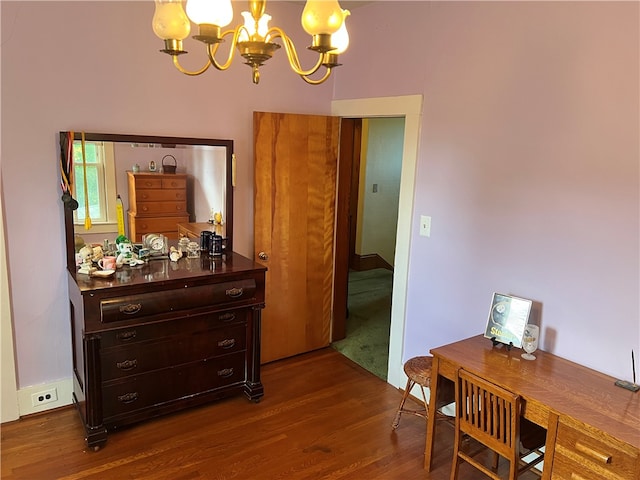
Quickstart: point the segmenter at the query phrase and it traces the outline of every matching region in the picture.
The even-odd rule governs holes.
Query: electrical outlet
[[[421,236],[430,237],[431,223],[431,217],[429,216],[422,215],[420,218],[420,234]]]
[[[32,406],[35,407],[41,406],[41,405],[54,402],[58,400],[57,387],[52,389],[45,390],[31,394],[32,402]]]

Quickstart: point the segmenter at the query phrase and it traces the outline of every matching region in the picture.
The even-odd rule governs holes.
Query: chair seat
[[[414,382],[424,387],[429,387],[430,383],[433,357],[429,356],[419,356],[409,359],[404,365],[404,371],[408,378]]]
[[[407,383],[399,406],[392,424],[392,428],[395,429],[399,426],[401,414],[407,413],[428,419],[428,404],[424,389],[430,386],[432,363],[433,358],[430,356],[417,356],[406,361],[403,367],[407,378]],[[411,391],[415,385],[419,386],[421,390],[424,407],[417,409],[413,409],[405,408],[405,403]]]

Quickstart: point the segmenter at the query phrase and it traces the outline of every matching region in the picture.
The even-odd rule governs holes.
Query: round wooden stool
[[[430,386],[432,363],[432,356],[418,356],[410,359],[404,364],[404,371],[408,378],[404,393],[401,400],[400,404],[392,424],[392,428],[395,429],[399,426],[401,414],[407,413],[419,416],[427,419],[428,405],[424,388]],[[417,409],[408,409],[404,407],[406,399],[415,385],[419,385],[421,390],[424,404],[424,408]]]

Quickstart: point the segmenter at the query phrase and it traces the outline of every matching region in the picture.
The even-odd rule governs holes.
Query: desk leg
[[[430,385],[430,391],[426,439],[424,466],[425,471],[431,471],[431,466],[436,428],[436,421],[438,406],[438,396],[439,362],[438,357],[434,357],[432,361],[432,369]]]
[[[437,356],[434,356],[432,363],[432,371],[430,385],[430,393],[425,454],[424,469],[431,472],[433,457],[433,453],[436,437],[437,420],[442,415],[438,413],[441,408],[454,402],[455,400],[455,384],[453,380],[449,378],[452,373],[453,366],[447,363],[442,364]]]

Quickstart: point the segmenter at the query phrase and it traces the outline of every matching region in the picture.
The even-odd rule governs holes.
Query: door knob
[[[258,258],[265,261],[268,260],[268,255],[264,252],[260,252],[259,251]]]

